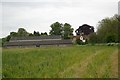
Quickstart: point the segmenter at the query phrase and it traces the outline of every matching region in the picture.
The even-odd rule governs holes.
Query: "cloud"
[[[7,0],[3,0],[5,1],[2,1],[2,24],[3,22],[2,28],[3,32],[2,37],[7,35],[12,31],[17,31],[18,28],[21,27],[25,28],[28,32],[33,32],[34,30],[36,31],[43,32],[47,31],[48,33],[50,29],[50,25],[55,22],[58,21],[62,23],[64,23],[66,22],[71,24],[74,29],[76,29],[81,25],[85,23],[86,23],[95,27],[96,27],[98,21],[99,21],[106,17],[110,17],[117,13],[117,0],[96,0],[90,0],[92,1],[84,0],[39,0],[37,3],[37,0],[36,0],[33,2],[26,0],[25,1],[21,0],[11,0],[11,2]]]
[[[120,2],[119,0],[118,7],[118,13],[120,16]]]

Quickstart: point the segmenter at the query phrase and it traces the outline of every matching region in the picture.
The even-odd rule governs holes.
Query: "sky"
[[[120,15],[120,0],[118,3],[118,15]]]
[[[33,33],[33,31],[45,32],[49,33],[50,29],[51,29],[50,26],[51,24],[58,21],[59,22],[65,24],[63,23],[67,23],[71,24],[72,28],[74,28],[74,31],[80,26],[84,24],[88,24],[95,27],[95,31],[96,31],[98,23],[98,22],[107,17],[111,17],[115,15],[113,14],[118,14],[118,1],[120,0],[2,0],[2,2],[0,4],[0,15],[1,19],[0,23],[1,27],[0,33],[0,37],[5,37],[11,33],[9,32],[17,32],[18,30],[18,28],[25,28],[28,32]],[[75,35],[75,32],[74,33]]]

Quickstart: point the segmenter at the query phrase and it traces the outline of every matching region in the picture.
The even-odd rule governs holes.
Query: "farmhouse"
[[[75,31],[77,36],[76,37],[76,38],[81,40],[82,42],[86,42],[86,40],[89,40],[89,34],[93,33],[94,31],[94,27],[87,24],[83,24],[81,27],[80,25],[78,29],[75,30],[77,31]]]
[[[45,46],[48,45],[58,45],[56,46],[63,45],[68,45],[72,44],[72,40],[70,39],[66,39],[68,40],[62,39],[62,37],[61,36],[57,36],[53,35],[55,36],[35,36],[29,37],[31,36],[25,37],[12,37],[9,42],[5,43],[4,46],[5,47],[23,47],[28,46],[26,47],[31,46],[39,47],[45,45]]]

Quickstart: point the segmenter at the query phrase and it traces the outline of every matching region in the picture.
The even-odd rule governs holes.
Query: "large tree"
[[[56,22],[54,23],[49,27],[51,27],[50,34],[51,35],[62,35],[62,26],[64,25],[58,22]]]
[[[120,27],[120,23],[117,18],[118,18],[116,15],[110,18],[106,18],[99,22],[99,25],[97,30],[98,42],[106,43],[107,41],[107,43],[112,42],[119,42],[119,40],[120,40],[118,36],[120,36],[118,34],[118,30]]]
[[[71,25],[67,23],[65,23],[63,27],[63,35],[64,39],[69,39],[72,34],[73,36],[73,30],[75,29],[71,28]]]
[[[33,35],[36,36],[40,36],[40,33],[35,31],[34,31]]]
[[[20,37],[23,36],[28,36],[30,34],[23,28],[19,28],[18,31],[17,35]]]

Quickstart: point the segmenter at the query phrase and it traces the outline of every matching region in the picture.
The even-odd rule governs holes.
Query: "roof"
[[[9,42],[4,44],[4,46],[30,46],[43,45],[57,45],[68,44],[72,44],[72,40],[68,39],[70,40],[58,40],[44,41],[31,41],[27,42],[29,41],[21,42]]]
[[[18,40],[37,40],[50,39],[61,39],[61,36],[57,35],[58,36],[54,35],[50,35],[52,36],[34,36],[22,37],[13,37],[9,40],[11,41]]]
[[[67,39],[67,40],[61,38],[61,36],[57,36],[54,35],[50,36],[39,36],[25,37],[12,37],[10,41],[4,44],[5,47],[11,46],[9,47],[16,46],[34,46],[47,45],[61,45],[72,44],[72,40],[71,39]]]

